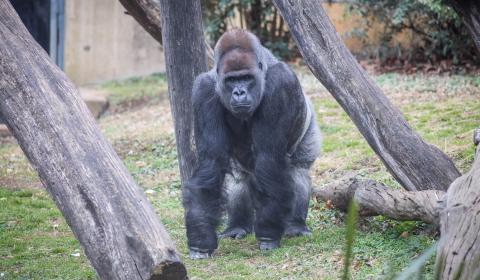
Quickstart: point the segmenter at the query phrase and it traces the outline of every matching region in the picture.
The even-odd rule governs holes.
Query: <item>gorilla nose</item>
[[[232,93],[233,93],[234,96],[244,96],[246,92],[244,91],[246,90],[235,88]]]

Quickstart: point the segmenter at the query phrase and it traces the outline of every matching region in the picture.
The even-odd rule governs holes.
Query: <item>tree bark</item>
[[[379,87],[375,85],[345,46],[329,20],[319,1],[315,0],[273,0],[288,25],[290,30],[306,62],[315,76],[321,81],[348,114],[374,151],[378,155],[390,172],[404,188],[411,191],[432,189],[445,190],[460,174],[451,160],[437,148],[424,142],[419,135],[410,128],[401,114],[390,102]]]
[[[23,25],[8,0],[0,0],[0,110],[8,126],[65,218],[100,278],[105,279],[186,279],[186,271],[177,254],[174,245],[142,191],[138,188],[112,147],[102,135],[93,118],[74,85],[66,76],[50,59],[45,51],[37,44]]]
[[[160,8],[158,0],[119,0],[128,12],[128,14],[132,15],[137,22],[155,39],[162,45],[161,17]]]
[[[480,146],[477,146],[475,161],[470,171],[454,181],[447,192],[446,198],[443,209],[440,213],[441,224],[441,237],[437,251],[437,265],[440,265],[440,279],[480,279],[480,161],[479,157],[480,153]],[[476,130],[474,139],[480,139],[480,130]]]
[[[433,224],[439,224],[438,213],[438,208],[446,192],[435,190],[430,190],[411,192],[403,190],[394,190],[380,183],[370,180],[362,180],[358,179],[353,174],[328,184],[320,188],[314,188],[312,195],[318,199],[332,204],[336,208],[346,213],[349,201],[353,200],[358,206],[359,215],[364,216],[374,216],[381,215],[398,220],[418,220]]]
[[[466,26],[470,33],[477,49],[480,53],[480,2],[477,0],[448,0],[447,3],[455,10],[462,20]]]
[[[162,16],[162,25],[163,41],[166,65],[166,71],[168,82],[168,89],[174,122],[177,144],[177,148],[182,182],[184,183],[191,175],[196,162],[196,158],[193,147],[193,113],[191,101],[191,96],[194,79],[200,74],[207,71],[207,60],[204,39],[201,8],[199,0],[189,1],[160,0],[160,4]]]

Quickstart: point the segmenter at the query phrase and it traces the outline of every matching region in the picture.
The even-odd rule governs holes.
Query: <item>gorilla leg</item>
[[[287,221],[285,233],[286,236],[303,236],[311,234],[306,225],[306,220],[308,212],[309,201],[311,193],[311,180],[309,174],[309,169],[301,167],[295,167],[292,171],[295,188],[295,198],[294,207],[291,215]]]
[[[272,157],[261,153],[256,160],[254,184],[252,186],[255,208],[255,233],[259,246],[261,250],[268,250],[276,248],[280,246],[280,240],[284,232],[286,224],[285,222],[290,215],[293,209],[294,199],[293,178],[291,172],[291,168],[285,159]]]
[[[240,172],[235,172],[234,174],[226,177],[226,186],[228,201],[227,200],[228,223],[227,229],[218,236],[223,237],[229,237],[237,239],[240,239],[246,236],[247,234],[252,232],[253,224],[253,204],[251,198],[248,184],[249,182],[248,175]]]

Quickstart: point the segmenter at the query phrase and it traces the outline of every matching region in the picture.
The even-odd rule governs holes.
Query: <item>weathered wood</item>
[[[119,0],[131,16],[155,39],[162,45],[161,17],[160,8],[158,0]]]
[[[477,146],[476,154],[476,158],[470,171],[454,181],[448,190],[444,204],[444,208],[440,212],[441,237],[437,251],[437,262],[440,266],[440,279],[480,279],[480,161],[479,157],[480,153],[480,146]]]
[[[480,2],[477,0],[447,0],[446,3],[450,4],[460,17],[466,26],[470,33],[477,49],[480,53]]]
[[[313,188],[313,196],[322,201],[329,201],[339,210],[346,212],[349,201],[354,200],[358,206],[359,215],[364,216],[372,216],[381,215],[398,220],[420,220],[429,223],[438,224],[438,206],[446,192],[435,190],[430,190],[411,192],[403,190],[394,190],[372,180],[360,180],[350,175],[341,179],[328,184],[320,188]]]
[[[410,128],[401,114],[390,102],[380,89],[369,77],[343,43],[328,18],[319,1],[315,0],[273,0],[288,25],[290,30],[306,62],[315,76],[321,81],[348,114],[375,152],[380,158],[391,173],[406,190],[425,190],[432,189],[445,190],[460,174],[451,160],[437,148],[424,142],[421,137]]]
[[[193,147],[193,113],[191,101],[191,96],[194,79],[201,73],[207,71],[207,58],[205,48],[200,0],[185,1],[160,0],[160,4],[162,16],[162,24],[163,42],[166,65],[166,71],[168,82],[168,89],[174,122],[181,177],[184,183],[191,175],[196,162],[196,158]]]
[[[8,126],[49,192],[85,251],[86,255],[101,279],[186,279],[186,271],[177,254],[174,245],[142,191],[138,188],[112,147],[103,136],[74,85],[66,76],[50,59],[45,51],[37,44],[23,25],[8,0],[0,0],[0,109]]]

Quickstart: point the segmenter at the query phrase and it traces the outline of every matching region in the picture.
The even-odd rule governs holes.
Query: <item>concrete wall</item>
[[[66,0],[65,5],[65,52],[64,57],[65,73],[78,85],[90,84],[115,79],[119,79],[165,71],[164,56],[160,44],[153,39],[131,16],[124,14],[125,8],[116,0]]]

